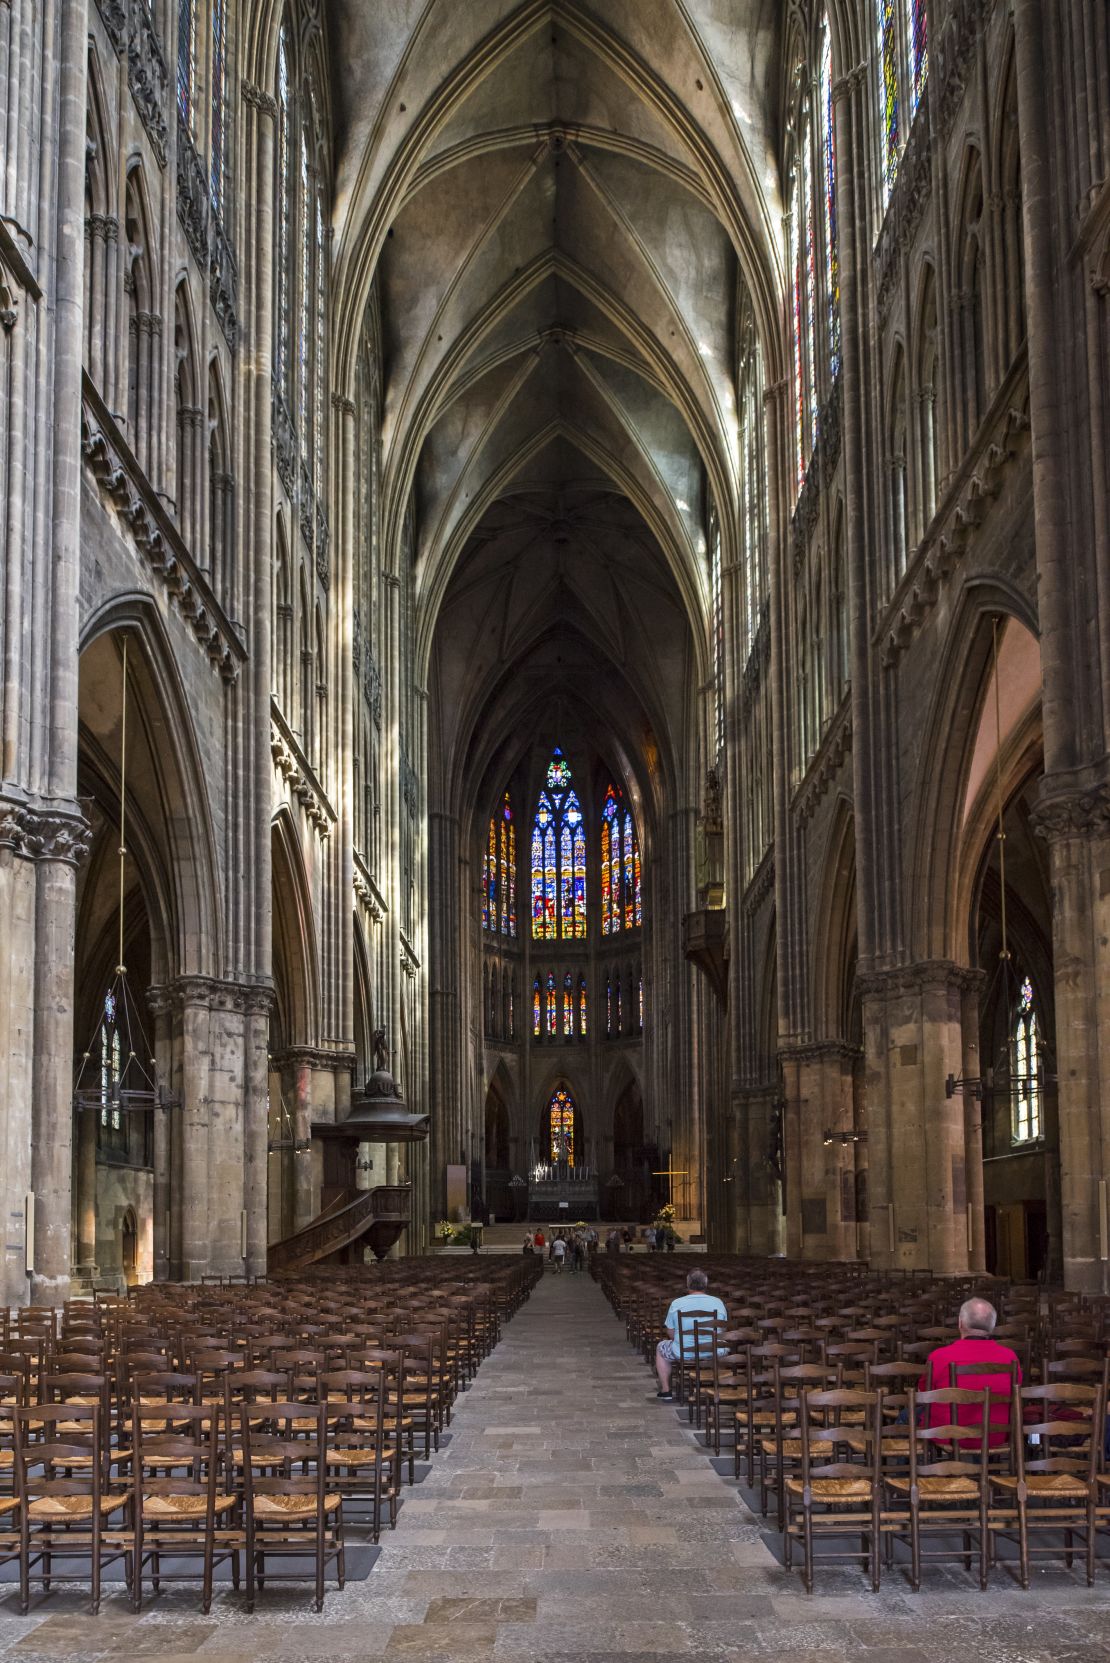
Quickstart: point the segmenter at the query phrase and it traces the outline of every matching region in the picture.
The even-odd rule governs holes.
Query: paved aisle
[[[862,1663],[958,1663],[979,1655],[997,1663],[1090,1663],[1110,1656],[1110,1587],[1105,1570],[1094,1596],[1061,1574],[1028,1595],[1002,1587],[986,1596],[937,1569],[931,1589],[915,1599],[897,1582],[873,1599],[855,1568],[832,1569],[819,1578],[820,1597],[808,1600],[763,1544],[759,1528],[731,1485],[716,1475],[673,1406],[654,1402],[652,1383],[599,1290],[587,1277],[548,1273],[456,1409],[451,1442],[403,1505],[397,1532],[384,1535],[382,1558],[366,1580],[329,1593],[322,1617],[310,1612],[307,1590],[267,1590],[254,1617],[241,1614],[231,1593],[220,1595],[209,1620],[198,1616],[193,1591],[175,1592],[137,1620],[126,1615],[121,1590],[109,1592],[97,1622],[82,1615],[78,1595],[58,1596],[25,1621],[0,1604],[0,1657],[11,1658],[189,1657],[203,1663],[255,1660],[396,1658],[497,1659],[543,1663],[712,1658],[860,1659]]]

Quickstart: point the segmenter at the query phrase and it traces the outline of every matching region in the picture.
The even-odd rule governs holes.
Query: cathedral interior
[[[377,1207],[392,1259],[427,1258],[445,1221],[511,1225],[514,1253],[546,1184],[566,1187],[573,1216],[643,1226],[669,1202],[683,1247],[712,1255],[1110,1294],[1110,16],[1103,0],[405,0],[0,0],[0,1056],[1,1305],[54,1305],[92,1291],[266,1276],[338,1208]]]

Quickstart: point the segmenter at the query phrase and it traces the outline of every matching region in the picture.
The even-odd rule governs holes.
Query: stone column
[[[1046,780],[1035,822],[1038,833],[1049,842],[1052,881],[1056,1019],[1062,1251],[1064,1280],[1068,1288],[1110,1293],[1110,1246],[1105,1239],[1106,1189],[1110,1184],[1110,1106],[1104,1085],[1110,1073],[1110,784],[1100,784],[1083,793],[1051,794]]]
[[[268,1184],[269,1028],[273,997],[267,989],[246,996],[245,1051],[245,1098],[243,1128],[243,1204],[246,1210],[246,1275],[264,1275],[267,1265],[268,1223]]]
[[[844,1260],[856,1258],[855,1158],[853,1096],[853,1070],[858,1053],[855,1048],[839,1041],[824,1041],[793,1047],[781,1054],[788,1111],[788,1126],[797,1125],[798,1148],[794,1149],[790,1176],[801,1192],[788,1214],[794,1232],[800,1230],[800,1257],[817,1260]],[[825,1143],[826,1133],[833,1133],[832,1141]]]
[[[967,1191],[965,1113],[962,1093],[946,1097],[945,1077],[961,1073],[964,1049],[962,1021],[965,991],[978,985],[981,973],[938,959],[858,978],[863,1005],[868,1113],[872,1263],[881,1268],[926,1269],[936,1274],[963,1274],[969,1267],[966,1217]]]
[[[24,844],[36,854],[36,883],[33,1003],[35,1037],[31,1100],[32,1111],[31,1187],[36,1197],[35,1262],[30,1292],[35,1303],[61,1302],[68,1294],[72,1255],[73,1021],[73,988],[76,862],[86,853],[84,822],[66,815],[28,812],[24,818]]]

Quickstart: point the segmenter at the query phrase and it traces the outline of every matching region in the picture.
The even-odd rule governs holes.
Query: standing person
[[[621,1239],[625,1247],[631,1252],[633,1248],[633,1236],[629,1227],[625,1226],[621,1232]]]
[[[534,1247],[542,1259],[546,1242],[542,1228],[537,1228],[534,1237]]]
[[[684,1312],[727,1320],[727,1310],[719,1298],[707,1294],[708,1278],[705,1270],[695,1269],[688,1274],[686,1281],[687,1293],[673,1300],[667,1311],[664,1324],[667,1338],[659,1342],[656,1351],[656,1369],[659,1385],[656,1396],[661,1400],[672,1401],[671,1374],[674,1361],[682,1358],[679,1316]]]
[[[562,1236],[558,1234],[552,1244],[552,1255],[557,1273],[562,1273],[566,1249],[566,1244]]]
[[[656,1250],[657,1236],[656,1230],[654,1226],[649,1226],[645,1233],[645,1241],[647,1250],[650,1254]]]
[[[524,1237],[523,1252],[525,1256],[532,1256],[534,1251],[534,1239],[532,1234],[529,1230]]]
[[[584,1269],[585,1259],[585,1243],[581,1232],[575,1232],[573,1239],[573,1271],[576,1275]]]
[[[621,1243],[619,1231],[614,1227],[607,1234],[605,1246],[606,1253],[611,1256],[619,1255]]]

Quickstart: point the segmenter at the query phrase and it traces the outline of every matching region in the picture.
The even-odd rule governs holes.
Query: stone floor
[[[986,1595],[941,1566],[927,1572],[924,1591],[915,1597],[897,1575],[873,1596],[854,1567],[827,1569],[810,1599],[780,1563],[732,1483],[713,1471],[676,1408],[655,1402],[649,1377],[594,1283],[567,1273],[546,1277],[456,1410],[452,1440],[407,1502],[369,1577],[329,1593],[322,1616],[312,1613],[307,1588],[268,1589],[250,1618],[230,1590],[219,1594],[208,1619],[189,1588],[166,1593],[136,1618],[128,1614],[121,1587],[108,1588],[99,1618],[87,1617],[77,1589],[37,1600],[27,1618],[17,1616],[12,1597],[0,1600],[0,1656],[3,1660],[142,1658],[220,1663],[254,1660],[416,1658],[541,1663],[633,1663],[637,1659],[859,1659],[861,1663],[1025,1663],[1049,1658],[1064,1663],[1110,1658],[1110,1567],[1103,1565],[1095,1591],[1064,1570],[1040,1572],[1029,1594],[998,1579]]]

